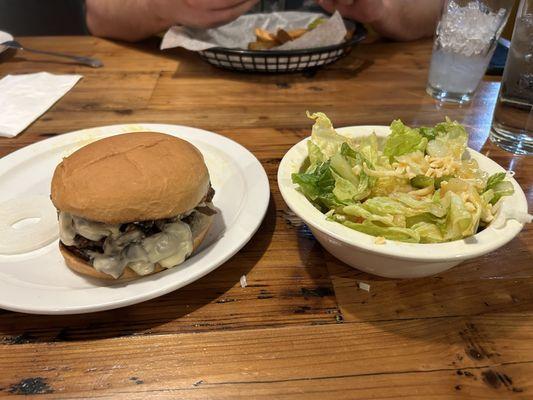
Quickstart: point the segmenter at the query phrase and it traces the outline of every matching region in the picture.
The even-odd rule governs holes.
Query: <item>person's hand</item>
[[[345,18],[368,24],[379,34],[385,37],[403,41],[429,37],[433,34],[443,5],[444,0],[317,0],[317,3],[327,11],[333,13],[336,9]]]
[[[156,0],[154,6],[159,17],[164,20],[171,20],[172,24],[180,24],[188,27],[199,28],[210,28],[225,24],[235,19],[250,10],[259,0]]]
[[[384,0],[317,0],[318,4],[328,12],[332,13],[337,9],[343,17],[363,23],[373,23],[383,18],[385,11]]]

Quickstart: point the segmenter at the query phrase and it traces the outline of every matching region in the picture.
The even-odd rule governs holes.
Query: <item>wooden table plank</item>
[[[175,71],[181,63],[175,57],[157,50],[157,39],[150,39],[141,43],[133,44],[112,41],[86,36],[77,36],[73,37],[63,36],[61,37],[38,37],[18,38],[21,44],[38,49],[67,53],[75,55],[99,58],[105,64],[102,69],[94,70],[88,67],[75,64],[67,61],[29,53],[9,51],[0,56],[0,72],[2,76],[5,72],[5,61],[9,62],[8,68],[10,73],[22,73],[39,72],[46,70],[56,73],[78,73],[83,74],[97,71],[102,73],[115,72],[132,72],[142,73],[148,70],[155,71]]]
[[[266,382],[251,382],[244,385],[237,382],[226,382],[219,384],[209,384],[200,380],[188,386],[169,387],[163,390],[156,388],[144,388],[144,381],[135,376],[128,378],[120,389],[94,391],[85,390],[75,394],[64,394],[58,391],[48,394],[39,394],[39,399],[86,399],[84,398],[143,400],[147,398],[154,399],[243,399],[281,399],[320,400],[331,397],[341,400],[351,400],[355,398],[370,399],[387,399],[396,400],[429,399],[433,400],[454,398],[465,399],[527,399],[526,391],[531,391],[531,380],[521,379],[509,381],[509,375],[522,376],[533,373],[533,363],[507,364],[504,373],[489,368],[452,371],[447,370],[441,371],[376,374],[357,376],[327,377],[315,379],[293,380]],[[45,380],[32,387],[37,388],[43,393],[50,389]],[[24,393],[16,385],[14,390]]]
[[[95,110],[112,110],[116,113],[127,115],[135,110],[146,108],[159,78],[159,73],[108,73],[101,75],[96,72],[90,73],[85,72],[82,79],[77,85],[76,90],[69,93],[54,107],[54,111],[59,113],[72,110],[77,111],[81,110],[91,112]],[[43,117],[45,121],[47,117]]]
[[[100,55],[107,67],[97,71],[70,65],[47,63],[56,72],[107,75],[117,73],[139,73],[148,70],[161,72],[151,103],[146,109],[124,114],[124,107],[109,111],[109,105],[102,106],[92,105],[90,114],[81,109],[64,115],[62,108],[55,108],[46,114],[49,120],[40,120],[35,124],[36,132],[66,132],[64,123],[68,118],[69,126],[92,127],[96,123],[105,124],[153,121],[182,124],[217,130],[229,127],[235,128],[264,126],[309,129],[309,122],[305,117],[306,110],[327,112],[338,126],[361,124],[389,124],[392,118],[401,118],[408,123],[433,124],[448,115],[483,133],[485,141],[492,113],[484,111],[492,109],[499,84],[491,81],[483,82],[471,105],[460,108],[439,105],[424,93],[431,43],[425,40],[409,44],[410,51],[405,51],[405,44],[399,43],[361,45],[346,58],[310,76],[299,74],[271,75],[248,75],[220,70],[208,65],[191,53],[174,50],[160,53],[151,41],[140,45],[124,45],[101,40],[96,42],[91,38],[82,40],[82,47],[74,37],[51,41],[44,38],[31,38],[32,45],[54,50],[62,43],[66,51],[81,53],[74,48],[95,48],[93,55]],[[10,73],[34,72],[43,69],[38,57],[31,55],[16,55],[9,64],[0,64],[0,75],[8,68]],[[390,80],[388,76],[397,76],[403,78]],[[97,96],[103,92],[96,90],[92,93]],[[123,98],[128,99],[127,93],[122,93]]]
[[[393,375],[407,383],[409,375],[419,372],[431,383],[441,382],[440,390],[447,388],[446,393],[454,392],[456,385],[474,386],[469,390],[494,394],[522,393],[532,384],[526,377],[533,367],[533,322],[522,315],[508,315],[465,318],[437,318],[420,320],[332,325],[309,327],[304,330],[298,327],[173,335],[163,335],[57,344],[27,344],[15,346],[0,345],[3,356],[0,360],[0,386],[9,391],[24,379],[41,379],[57,398],[70,396],[127,394],[128,390],[146,394],[150,393],[209,388],[213,397],[226,393],[227,384],[237,386],[252,399],[258,384],[272,396],[278,391],[277,384],[289,383],[295,389],[305,392],[309,382],[347,378],[361,381],[367,376]],[[496,375],[494,382],[485,380],[482,375]]]

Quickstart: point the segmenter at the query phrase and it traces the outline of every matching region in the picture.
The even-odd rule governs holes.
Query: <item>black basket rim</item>
[[[200,54],[208,52],[221,53],[230,55],[249,56],[268,56],[272,57],[291,56],[306,55],[344,49],[348,47],[352,47],[366,38],[367,30],[361,23],[354,23],[356,29],[352,38],[339,44],[312,48],[293,50],[258,50],[236,49],[221,47],[215,47],[199,51]]]

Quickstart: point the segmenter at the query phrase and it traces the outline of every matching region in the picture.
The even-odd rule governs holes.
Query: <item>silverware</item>
[[[30,52],[58,57],[70,59],[82,64],[95,68],[103,67],[103,64],[100,60],[88,57],[77,56],[61,53],[32,49],[22,46],[18,41],[13,40],[0,43],[0,46],[3,46],[14,49],[27,51]]]

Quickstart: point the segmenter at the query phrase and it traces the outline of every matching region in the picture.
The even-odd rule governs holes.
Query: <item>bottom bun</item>
[[[154,271],[146,275],[140,275],[138,274],[128,267],[125,268],[123,273],[119,278],[115,278],[109,275],[96,270],[90,263],[70,252],[66,246],[61,243],[60,240],[59,245],[60,251],[65,260],[66,263],[69,268],[79,274],[93,278],[104,280],[120,282],[134,280],[166,270],[158,264],[155,265]],[[204,239],[210,227],[213,218],[209,216],[209,222],[202,226],[202,229],[195,233],[193,240],[193,252],[198,248]]]

